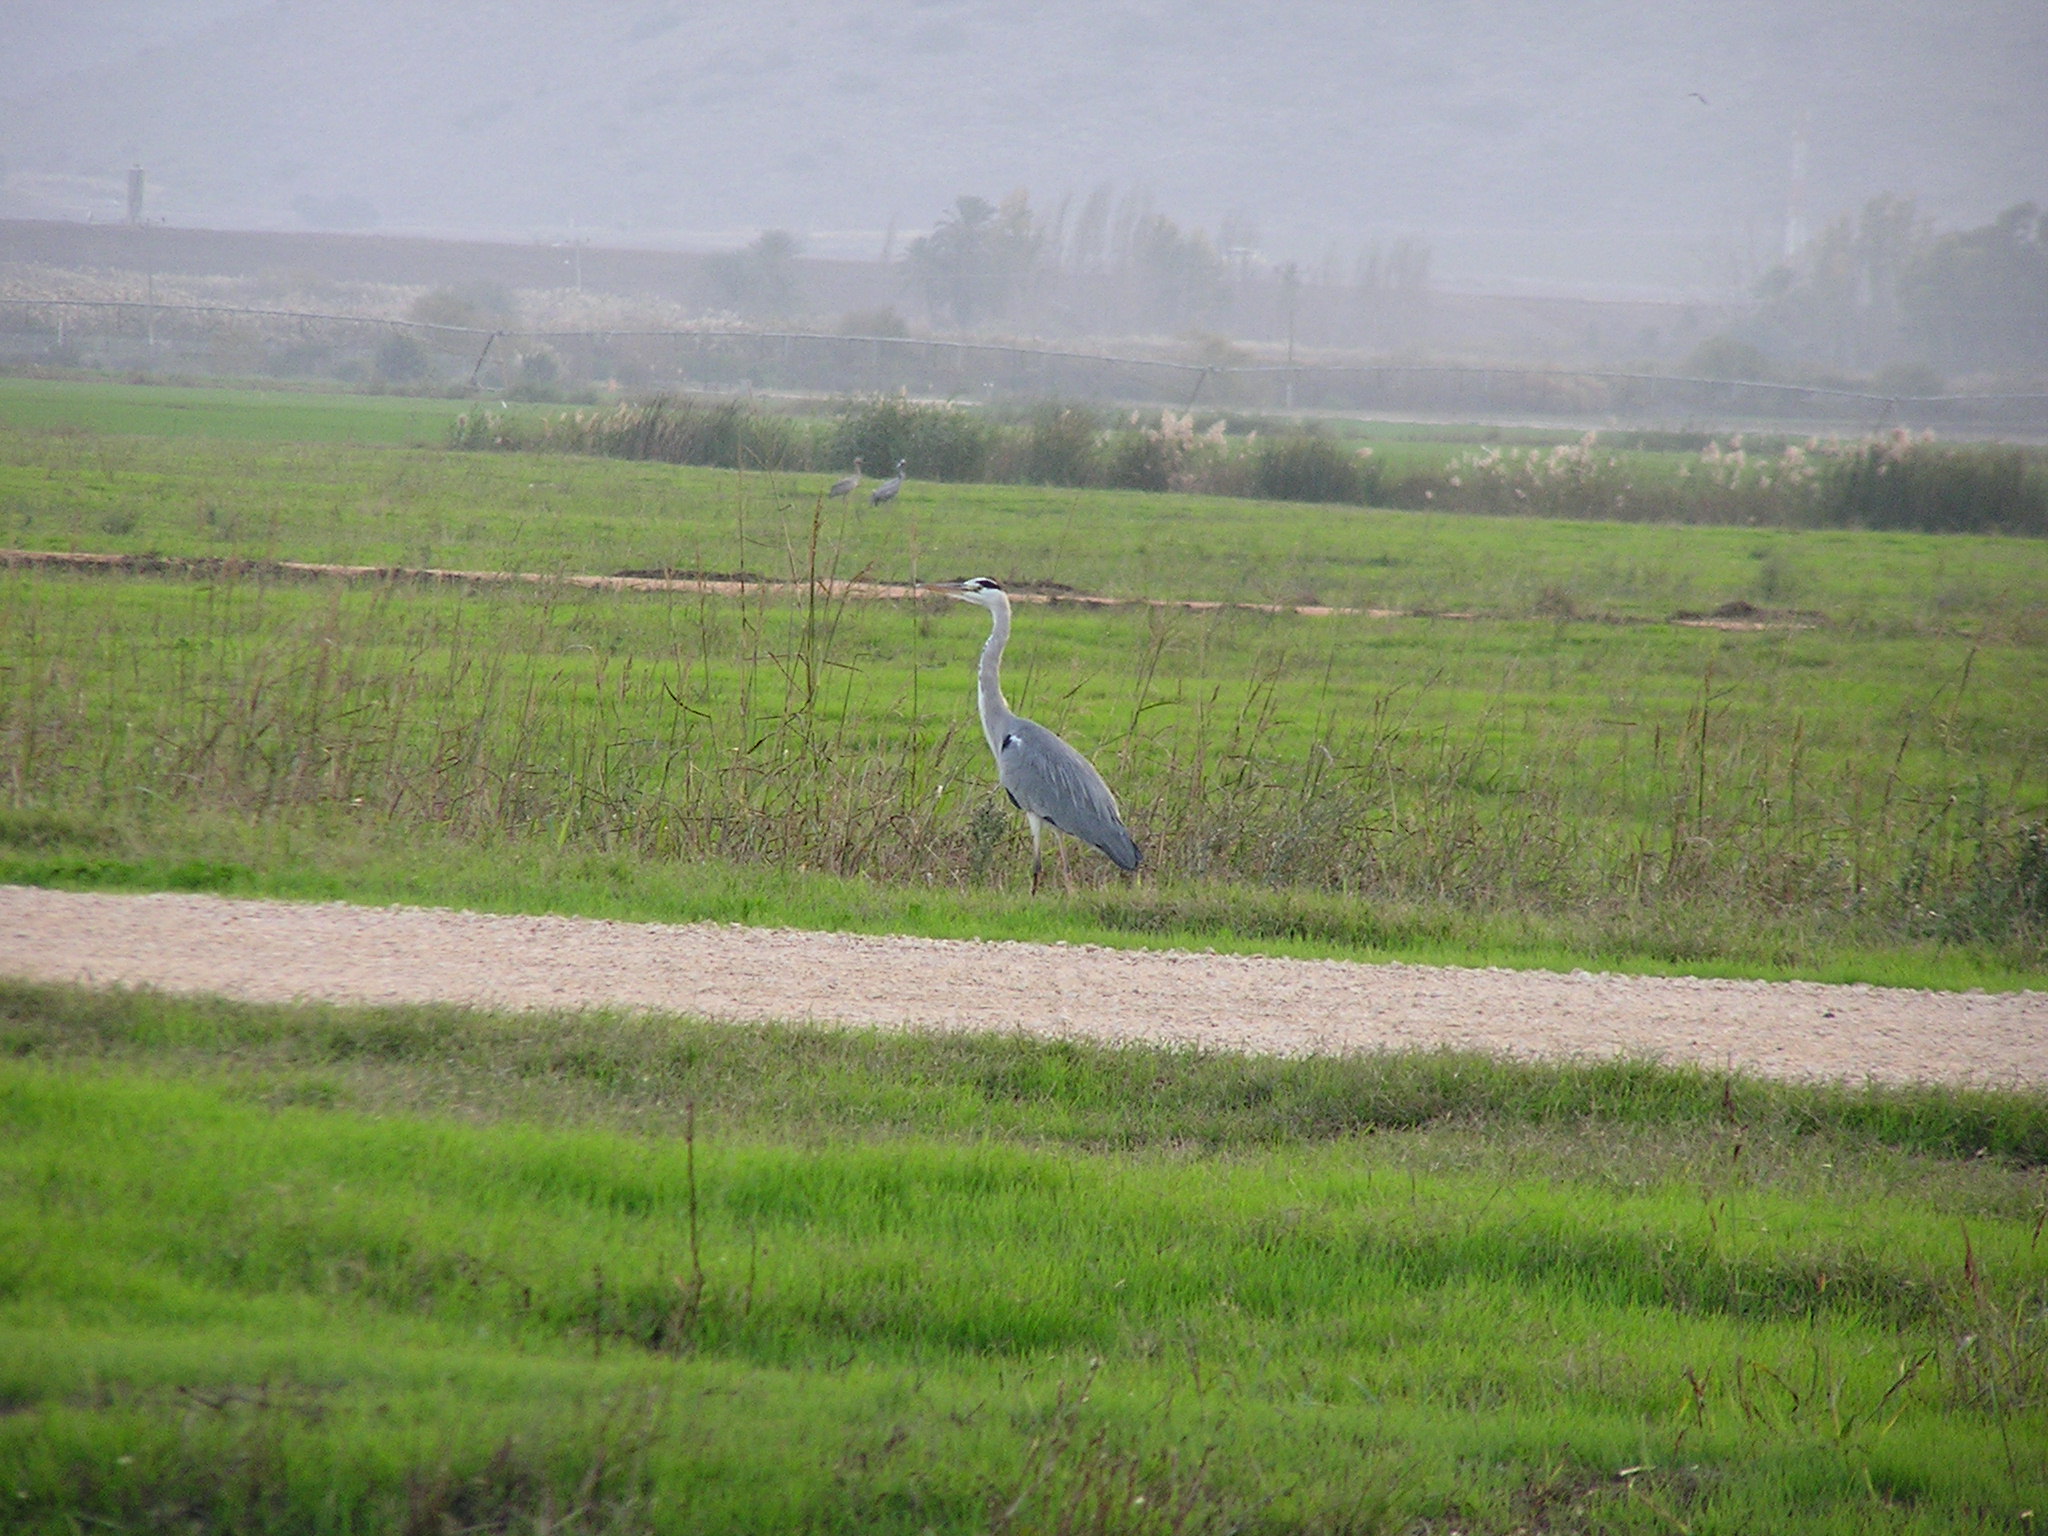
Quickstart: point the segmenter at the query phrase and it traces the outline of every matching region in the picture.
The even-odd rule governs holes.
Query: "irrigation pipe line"
[[[668,575],[500,572],[242,559],[0,549],[0,568],[69,570],[107,574],[181,574],[195,576],[245,576],[308,580],[497,586],[565,586],[583,590],[643,593],[680,593],[740,597],[764,593],[868,601],[923,601],[933,597],[927,584],[820,578],[811,584],[732,574],[674,572]],[[1204,613],[1225,611],[1318,618],[1341,616],[1383,620],[1424,619],[1472,622],[1495,616],[1473,611],[1372,608],[1191,599],[1120,598],[1087,593],[1009,588],[1013,603],[1105,609],[1138,608]],[[1584,615],[1585,621],[1619,625],[1665,624],[1733,631],[1809,629],[1821,621],[1816,614],[1676,615],[1667,620],[1621,615]]]
[[[131,310],[373,325],[487,339],[513,335],[542,340],[684,339],[870,343],[894,348],[982,352],[1160,370],[1197,375],[1196,392],[1208,377],[1335,376],[1478,376],[1508,379],[1568,379],[1691,386],[1767,392],[1893,406],[2048,402],[2048,392],[1918,395],[1894,395],[1826,386],[1609,370],[1536,369],[1465,364],[1339,363],[1317,364],[1204,364],[991,342],[731,328],[679,329],[610,328],[531,330],[456,325],[397,318],[239,306],[172,303],[143,300],[102,300],[0,296],[0,303],[28,308]]]

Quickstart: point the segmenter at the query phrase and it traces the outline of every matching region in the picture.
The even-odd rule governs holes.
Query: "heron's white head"
[[[976,604],[992,612],[1008,605],[1001,583],[989,578],[975,577],[963,581],[932,583],[929,589],[941,592],[955,599]]]

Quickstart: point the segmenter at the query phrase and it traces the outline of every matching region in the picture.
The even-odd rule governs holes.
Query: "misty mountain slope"
[[[0,69],[0,214],[118,217],[125,166],[148,166],[151,215],[180,223],[396,228],[458,234],[564,234],[712,243],[775,225],[808,232],[820,253],[873,255],[886,227],[925,228],[960,193],[1029,189],[1041,209],[1104,182],[1147,188],[1162,212],[1211,229],[1228,214],[1257,226],[1265,250],[1311,261],[1401,232],[1429,239],[1445,276],[1702,284],[1775,250],[1783,234],[1798,125],[1810,140],[1807,205],[1815,221],[1882,191],[1905,192],[1948,223],[1978,221],[2021,197],[2048,198],[2048,5],[1998,0],[1958,8],[1880,0],[1851,15],[1825,0],[1746,0],[1657,8],[1600,0],[1522,7],[1398,0],[1372,7],[1318,0],[1255,14],[1218,3],[1014,6],[974,0],[853,8],[775,0],[703,3],[506,0],[457,8],[380,1],[324,6],[301,0],[86,0],[0,20],[0,49],[42,60]]]

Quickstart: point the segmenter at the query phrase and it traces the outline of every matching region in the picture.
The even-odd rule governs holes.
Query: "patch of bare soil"
[[[681,926],[161,894],[136,896],[0,887],[0,973],[40,981],[219,994],[252,1001],[436,1002],[512,1010],[604,1008],[895,1028],[993,1031],[1292,1055],[1449,1046],[1523,1058],[1645,1058],[1787,1078],[2019,1086],[2048,1085],[2048,993],[1947,993],[1879,987],[1506,971],[838,934],[700,924]]]
[[[1737,631],[1750,631],[1783,628],[1814,628],[1826,623],[1826,615],[1814,611],[1765,608],[1740,599],[1721,604],[1711,611],[1678,610],[1672,617],[1673,624]]]

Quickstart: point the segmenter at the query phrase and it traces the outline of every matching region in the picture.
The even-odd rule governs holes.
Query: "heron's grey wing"
[[[1019,807],[1097,848],[1124,870],[1137,868],[1141,852],[1122,822],[1115,799],[1095,768],[1083,756],[1048,729],[1028,720],[1014,719],[1003,734],[997,754],[1000,781]]]

